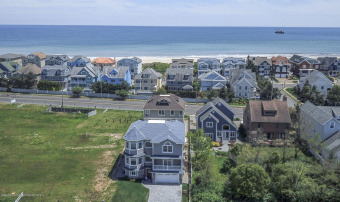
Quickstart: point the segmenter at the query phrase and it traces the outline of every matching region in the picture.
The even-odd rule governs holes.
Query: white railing
[[[136,155],[140,154],[144,152],[143,148],[137,149],[126,149],[128,148],[125,149],[126,153]]]
[[[160,165],[153,165],[153,170],[180,170],[183,168],[180,166],[174,166]]]

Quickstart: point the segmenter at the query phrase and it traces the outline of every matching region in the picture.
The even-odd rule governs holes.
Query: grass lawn
[[[117,181],[116,186],[115,193],[112,199],[112,202],[121,202],[125,201],[134,202],[147,202],[148,200],[149,194],[149,190],[140,183],[139,182],[135,182],[120,180],[122,181]]]
[[[299,100],[299,96],[294,92],[293,88],[286,88],[286,90],[298,100]]]
[[[38,105],[26,105],[20,108],[16,105],[0,104],[0,194],[16,193],[33,194],[40,194],[41,196],[22,197],[26,201],[72,201],[78,199],[85,201],[97,201],[108,200],[112,197],[117,183],[107,177],[117,157],[124,147],[124,142],[121,138],[131,123],[142,117],[142,112],[108,110],[104,115],[102,110],[97,110],[97,115],[87,119],[87,114],[45,113],[46,108]],[[0,196],[0,201],[13,201],[14,197]]]

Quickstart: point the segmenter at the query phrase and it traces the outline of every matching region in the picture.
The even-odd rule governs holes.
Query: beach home
[[[102,57],[98,58],[97,58],[91,62],[94,66],[103,67],[109,66],[113,66],[117,63],[116,62],[114,59],[110,58],[107,58]]]
[[[3,76],[7,77],[7,78],[11,77],[14,72],[20,69],[19,63],[18,65],[16,62],[9,61],[11,62],[6,61],[4,62],[0,62],[0,69],[2,73],[0,74]]]
[[[183,99],[176,95],[172,94],[168,94],[162,95],[154,95],[150,97],[146,103],[143,108],[144,112],[144,120],[177,120],[183,122],[184,120],[185,102]]]
[[[42,68],[41,79],[41,80],[54,81],[60,82],[63,87],[66,87],[67,84],[69,79],[70,74],[70,70],[67,66],[61,65],[56,65],[52,66],[48,65],[46,65]]]
[[[199,58],[197,61],[197,66],[198,76],[200,76],[204,74],[209,73],[211,71],[215,71],[219,73],[220,73],[220,60],[216,58]]]
[[[25,56],[21,54],[8,53],[6,54],[0,55],[0,62],[13,62],[17,63],[21,68],[23,65],[23,59]]]
[[[305,77],[301,77],[298,84],[300,89],[302,90],[308,80],[308,82],[311,88],[314,86],[318,89],[317,90],[326,96],[327,96],[328,89],[329,90],[331,90],[333,86],[333,82],[322,73],[316,70],[315,70]]]
[[[67,66],[67,63],[70,58],[66,55],[47,55],[45,61],[45,65],[52,66],[56,65],[61,66]]]
[[[288,71],[289,71],[291,66],[289,62],[289,59],[286,57],[280,56],[276,56],[278,57],[273,57],[271,58],[273,71],[273,76],[274,74],[275,78],[288,78]]]
[[[222,62],[222,68],[221,72],[222,76],[229,77],[230,75],[230,70],[235,69],[244,69],[246,65],[245,60],[244,58],[240,58],[228,57],[229,58],[224,58]]]
[[[36,83],[40,80],[40,76],[42,71],[43,70],[36,65],[31,63],[28,63],[27,65],[14,72],[12,75],[13,76],[28,75],[26,74],[33,73],[36,77]]]
[[[131,85],[131,79],[130,68],[128,67],[118,66],[120,67],[108,66],[103,66],[103,68],[101,80],[103,82],[112,84],[116,85],[117,84],[122,84],[124,81],[129,84],[130,87]]]
[[[212,141],[218,141],[220,142],[225,140],[232,141],[236,141],[237,137],[237,127],[234,121],[235,114],[230,106],[222,99],[216,97],[216,99],[208,103],[201,108],[196,112],[196,120],[197,126],[196,124],[197,129],[203,129],[204,133],[209,137],[210,137]]]
[[[243,123],[247,131],[248,137],[255,137],[259,133],[264,135],[268,139],[285,139],[288,134],[287,131],[290,127],[291,123],[291,120],[287,102],[287,100],[281,101],[275,99],[270,101],[253,100],[249,100],[249,101],[244,111],[243,118]]]
[[[220,89],[224,86],[226,86],[226,82],[227,82],[226,78],[221,75],[217,72],[213,70],[208,72],[209,73],[201,74],[198,78],[201,84],[201,91],[215,90],[219,90]]]
[[[320,71],[326,75],[333,77],[337,77],[340,70],[340,59],[339,59],[335,57],[318,57],[317,60],[320,61]]]
[[[254,98],[256,93],[257,87],[256,77],[256,73],[251,71],[250,69],[235,69],[231,71],[229,83],[235,94],[235,98]]]
[[[74,67],[84,67],[88,66],[89,63],[90,65],[90,59],[84,56],[78,55],[76,57],[75,55],[72,59],[68,60],[67,65],[68,66],[72,68]],[[78,69],[80,68],[76,68]]]
[[[293,55],[289,60],[292,66],[291,68],[293,72],[296,76],[303,77],[307,76],[309,74],[313,71],[315,70],[319,70],[321,65],[320,61],[310,58],[297,55]]]
[[[88,63],[89,64],[83,67],[76,66],[77,64],[73,67],[70,73],[69,80],[69,84],[67,88],[69,90],[70,90],[74,87],[80,87],[84,88],[85,91],[92,91],[90,88],[92,84],[93,83],[98,81],[98,69],[90,64]]]
[[[117,62],[117,66],[126,66],[130,67],[130,69],[132,80],[138,73],[139,75],[142,71],[142,60],[140,58],[136,57],[131,57],[133,58],[124,58],[120,60]]]
[[[124,175],[130,179],[152,179],[152,184],[181,184],[184,171],[184,155],[183,153],[185,141],[185,127],[184,123],[176,120],[175,121],[157,120],[140,120],[132,123],[123,138],[125,140],[124,159]]]
[[[45,66],[45,60],[47,56],[47,55],[41,52],[35,52],[37,53],[33,53],[29,55],[28,56],[23,58],[23,66],[25,66],[29,63],[35,64],[36,65],[40,68],[43,68],[41,67]]]
[[[269,78],[271,76],[272,62],[271,60],[266,57],[249,57],[248,55],[248,59],[252,60],[257,70],[258,75],[263,77],[265,78]]]
[[[157,91],[162,86],[161,81],[162,75],[151,68],[147,68],[135,76],[134,81],[135,81],[134,85],[134,89],[140,94],[151,94]],[[131,71],[131,66],[130,69]]]
[[[311,153],[318,159],[322,161],[330,158],[334,158],[340,161],[340,107],[328,106],[316,106],[308,101],[300,107],[300,119],[299,124],[301,137],[306,140],[309,144]]]
[[[168,88],[168,90],[173,91],[188,91],[188,89],[194,89],[192,88],[193,82],[193,69],[183,68],[168,68],[166,71],[165,76],[166,80],[166,84]],[[185,89],[182,88],[186,87],[185,88]]]
[[[174,68],[187,69],[185,68],[193,69],[194,67],[194,60],[192,59],[188,59],[182,58],[180,59],[172,59],[172,63],[170,63],[170,68]]]

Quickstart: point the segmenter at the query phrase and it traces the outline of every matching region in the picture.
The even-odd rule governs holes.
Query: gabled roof
[[[337,60],[337,58],[335,57],[318,57],[317,60],[322,64],[320,65],[326,66],[330,66],[333,62]]]
[[[308,79],[308,81],[311,86],[320,80],[324,81],[322,82],[326,82],[330,85],[332,85],[333,84],[331,80],[327,78],[324,74],[316,70],[314,71],[313,71],[307,76],[302,80],[300,85],[304,85],[304,84]]]
[[[173,81],[178,81],[193,82],[193,69],[176,68],[168,68],[166,71],[166,78],[168,81],[168,75],[175,75],[175,78],[170,80]],[[188,77],[188,79],[187,80],[183,80],[183,79],[186,74]]]
[[[76,55],[78,56],[74,56],[71,60],[70,58],[69,62],[74,62],[78,60],[78,59],[82,59],[86,62],[90,62],[90,59],[86,57],[81,55]]]
[[[125,79],[126,73],[126,72],[131,69],[130,68],[125,66],[120,66],[116,67],[110,66],[105,66],[103,69],[103,76],[105,75],[109,77],[110,78],[120,78]],[[114,76],[110,76],[112,75],[110,73],[114,70],[118,73]]]
[[[6,54],[0,55],[0,58],[7,59],[14,59],[15,58],[24,57],[24,55],[22,54],[8,53]]]
[[[29,72],[31,72],[36,75],[40,75],[42,71],[37,65],[30,63],[25,66],[21,68],[17,71],[17,73],[22,74],[29,74]]]
[[[125,57],[127,58],[123,58],[117,62],[118,64],[116,65],[121,65],[119,64],[126,60],[132,60],[136,62],[137,63],[141,63],[142,61],[140,58],[136,57],[129,58]]]
[[[59,76],[55,74],[58,72],[56,71],[60,70],[60,76],[66,76],[70,75],[70,71],[69,70],[66,66],[58,65],[51,66],[49,65],[45,65],[42,69],[42,75],[46,76]],[[45,70],[47,74],[45,75],[44,72]]]
[[[10,62],[1,62],[0,65],[9,72],[12,72],[16,70],[12,65]]]
[[[158,79],[162,77],[162,73],[161,75],[160,73],[155,71],[155,70],[151,68],[147,68],[145,69],[140,73],[135,76],[135,79],[142,79],[142,75],[145,74],[150,74],[149,80],[150,79]]]
[[[217,72],[213,70],[214,71],[211,71],[207,73],[200,75],[199,78],[201,80],[207,80],[222,81],[226,81],[226,78],[221,75]]]
[[[211,89],[221,89],[224,85],[225,87],[225,85],[219,82],[211,87],[213,88]]]
[[[288,60],[293,63],[300,64],[304,61],[308,62],[310,64],[320,64],[320,61],[310,58],[297,55],[294,55]]]
[[[69,60],[70,58],[66,55],[47,55],[46,58],[46,60],[52,60],[58,58],[59,58],[64,61],[64,62]]]
[[[185,144],[185,127],[184,123],[176,120],[172,121],[158,121],[156,122],[152,120],[144,121],[140,120],[132,123],[123,138],[125,140],[131,141],[136,140],[149,140],[153,143],[159,143],[166,140],[169,140],[177,144]]]
[[[307,102],[303,104],[300,108],[300,110],[304,112],[310,116],[310,118],[312,118],[322,125],[329,121],[329,120],[333,119],[333,117],[331,113],[327,112],[327,108],[315,106],[315,105],[308,101]]]
[[[70,73],[72,75],[70,76],[78,75],[81,70],[85,69],[92,77],[96,77],[97,76],[97,72],[89,65],[88,66],[82,67],[73,67]]]
[[[116,61],[114,59],[110,58],[100,57],[102,58],[96,58],[96,59],[92,61],[92,64],[96,63],[101,64],[115,64]]]
[[[272,61],[270,60],[266,57],[252,57],[252,60],[255,66],[259,66],[260,65],[264,62],[266,62],[270,65],[272,65]]]
[[[249,83],[255,88],[257,88],[256,75],[255,73],[249,71],[252,71],[250,70],[245,70],[233,69],[232,71],[231,69],[231,74],[230,85],[233,87],[238,84],[238,83],[244,79]]]
[[[289,59],[287,57],[279,56],[275,57],[273,57],[271,58],[273,66],[274,65],[280,65],[281,63],[282,60],[282,64],[285,65],[290,65],[289,61],[288,63]]]
[[[47,56],[47,55],[41,52],[35,52],[37,53],[31,53],[36,56],[37,56],[41,59],[45,59]]]
[[[176,95],[172,94],[168,94],[164,95],[154,95],[150,97],[144,106],[143,109],[152,110],[154,109],[159,110],[157,109],[164,110],[184,110],[185,108],[185,101],[181,98]],[[165,100],[170,104],[166,105],[161,105],[159,104],[161,100]]]
[[[291,123],[291,120],[289,111],[287,101],[280,101],[275,99],[270,101],[253,100],[249,100],[249,102],[247,108],[249,106],[251,122],[260,123],[268,122],[273,123]],[[273,116],[264,115],[264,108],[268,110],[275,110],[276,114]]]

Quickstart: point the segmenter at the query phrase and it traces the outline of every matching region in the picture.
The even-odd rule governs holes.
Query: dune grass
[[[103,110],[98,110],[97,115],[87,119],[87,114],[45,113],[46,108],[38,105],[26,105],[20,108],[15,105],[0,104],[0,194],[0,201],[13,201],[14,196],[8,196],[7,194],[24,192],[24,194],[38,194],[39,196],[24,197],[23,201],[72,201],[76,199],[80,199],[84,201],[100,201],[107,198],[101,198],[106,190],[98,191],[95,187],[96,183],[95,180],[98,169],[104,166],[106,177],[111,168],[116,158],[123,149],[124,142],[120,136],[110,136],[110,134],[125,133],[129,125],[142,117],[142,113],[140,112],[110,110],[103,115]],[[103,155],[106,151],[113,155],[107,160],[102,162]],[[113,146],[109,148],[101,148],[102,145],[109,145]],[[110,184],[110,179],[103,179]],[[94,148],[87,149],[89,146]],[[75,147],[79,149],[72,149]]]

